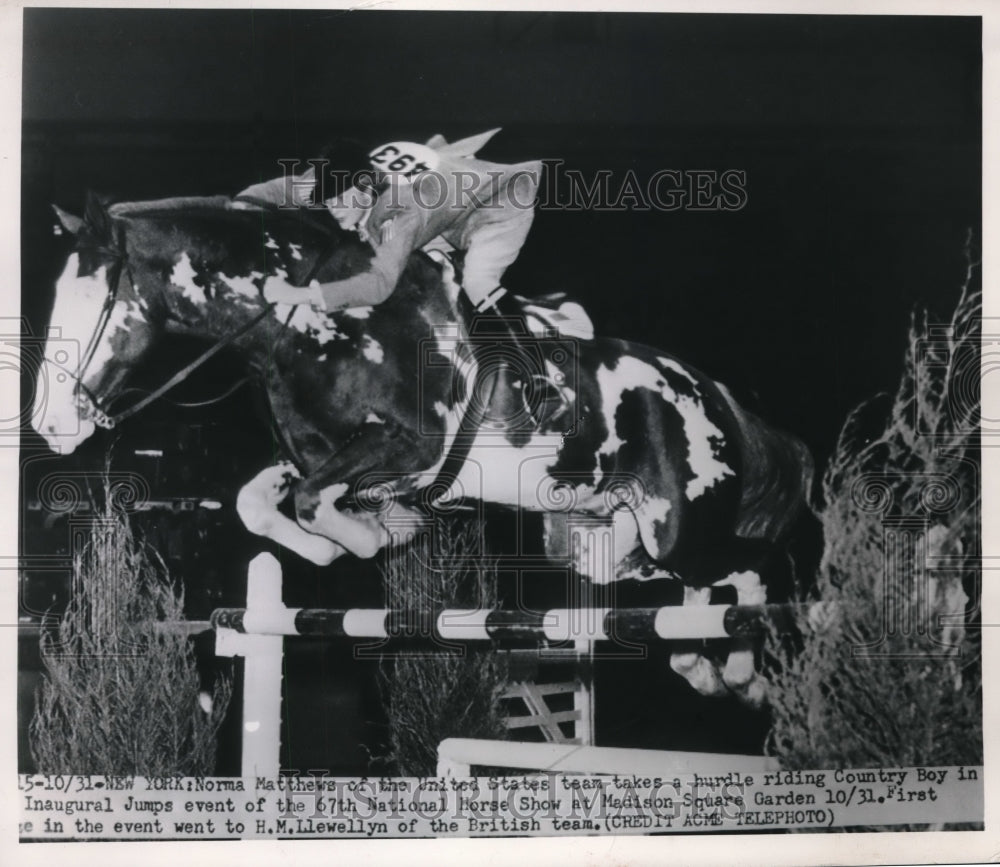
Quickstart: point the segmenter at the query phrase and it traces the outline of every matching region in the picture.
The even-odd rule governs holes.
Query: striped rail
[[[579,649],[593,646],[592,641],[618,640],[639,642],[737,638],[758,634],[768,621],[784,632],[793,624],[796,605],[741,606],[731,605],[698,605],[651,608],[592,608],[556,609],[539,613],[503,610],[445,610],[434,615],[427,612],[404,612],[381,609],[288,609],[282,602],[282,575],[280,565],[273,556],[264,552],[249,563],[247,607],[216,609],[209,624],[197,623],[188,630],[215,628],[217,656],[244,656],[244,684],[242,776],[277,776],[280,769],[280,722],[283,646],[285,636],[316,636],[326,638],[361,638],[432,637],[445,641],[573,642],[579,659],[588,657]],[[537,745],[504,743],[516,757],[518,746],[533,750]],[[541,757],[531,754],[528,767]],[[549,767],[547,760],[537,767]]]
[[[719,639],[758,635],[769,621],[784,631],[794,619],[794,605],[743,606],[729,605],[692,605],[649,608],[586,608],[554,609],[544,612],[508,610],[444,610],[436,614],[378,609],[265,609],[235,608],[217,609],[210,620],[214,629],[225,628],[244,634],[338,638],[405,638],[432,637],[447,641],[602,641],[618,639],[629,641]]]

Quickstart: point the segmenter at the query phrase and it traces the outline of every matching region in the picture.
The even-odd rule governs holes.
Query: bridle
[[[47,363],[55,365],[73,379],[83,399],[81,407],[82,415],[98,427],[110,430],[123,421],[133,416],[177,386],[214,356],[250,331],[266,318],[277,306],[273,303],[267,303],[259,313],[241,327],[223,337],[161,385],[125,409],[113,414],[109,409],[117,397],[102,401],[85,383],[86,373],[102,340],[118,297],[121,281],[127,279],[132,290],[135,294],[135,283],[126,254],[119,250],[113,250],[115,261],[108,282],[108,290],[93,334],[75,372],[52,360],[46,359]],[[231,389],[222,396],[228,396]]]

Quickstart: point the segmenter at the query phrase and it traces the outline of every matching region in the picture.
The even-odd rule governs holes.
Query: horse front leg
[[[350,490],[347,483],[337,483],[316,491],[312,486],[304,486],[295,491],[296,513],[299,524],[310,532],[336,540],[349,552],[362,559],[372,558],[380,551],[387,539],[385,529],[376,515],[362,512],[348,512],[337,509],[335,503]]]
[[[392,489],[397,481],[410,478],[432,464],[438,457],[437,451],[428,451],[428,443],[417,441],[394,424],[370,423],[362,427],[347,445],[296,485],[294,494],[297,523],[306,531],[334,540],[355,556],[365,559],[373,557],[400,534],[387,529],[386,522],[398,521],[401,511],[394,502]],[[353,496],[356,502],[368,501],[371,511],[363,504],[345,511],[337,502],[346,496]]]
[[[318,565],[327,565],[345,552],[345,547],[329,538],[313,533],[282,514],[278,507],[287,497],[293,485],[300,475],[291,462],[282,462],[262,471],[240,490],[236,504],[237,512],[245,527],[251,532],[269,539]]]

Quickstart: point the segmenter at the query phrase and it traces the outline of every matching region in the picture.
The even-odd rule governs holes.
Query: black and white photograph
[[[16,106],[6,110],[14,178],[4,350],[18,404],[1,430],[12,524],[2,552],[16,622],[16,751],[18,852],[119,841],[284,841],[291,851],[315,841],[402,841],[589,837],[607,859],[614,839],[645,838],[632,863],[661,863],[682,845],[737,843],[732,834],[774,835],[812,847],[794,863],[823,862],[847,834],[868,833],[871,850],[843,850],[843,863],[880,863],[908,845],[914,859],[984,841],[984,684],[988,679],[982,456],[994,433],[983,390],[995,328],[984,316],[984,74],[985,17],[971,7],[872,14],[709,12],[630,7],[357,6],[177,8],[25,6],[4,33],[21,54]]]

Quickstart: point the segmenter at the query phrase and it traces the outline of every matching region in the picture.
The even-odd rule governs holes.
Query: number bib
[[[413,142],[399,141],[379,146],[369,153],[368,157],[373,170],[398,175],[402,180],[410,181],[423,172],[434,170],[439,166],[439,155],[431,147]]]

